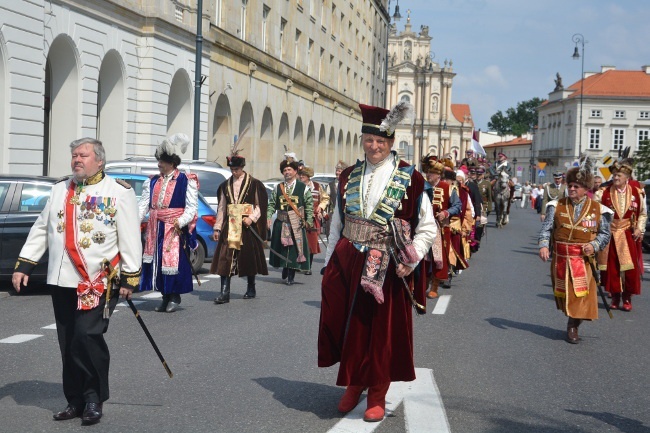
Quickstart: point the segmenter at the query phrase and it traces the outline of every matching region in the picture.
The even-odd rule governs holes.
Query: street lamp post
[[[578,157],[579,158],[582,153],[582,128],[583,110],[584,68],[584,52],[585,40],[583,35],[579,33],[573,34],[572,40],[575,44],[575,49],[572,57],[574,60],[581,59],[580,94],[580,115]],[[580,54],[578,50],[578,44],[582,45],[581,46],[582,53]]]

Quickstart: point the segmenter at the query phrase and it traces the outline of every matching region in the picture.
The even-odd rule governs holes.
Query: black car
[[[31,228],[45,206],[50,196],[52,187],[57,180],[53,177],[0,175],[0,279],[7,280],[11,278],[18,255],[24,244]],[[30,277],[30,281],[45,282],[47,274],[47,252],[45,252],[38,265]]]

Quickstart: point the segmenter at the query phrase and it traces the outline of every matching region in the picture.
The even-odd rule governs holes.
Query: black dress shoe
[[[64,420],[68,420],[76,418],[82,415],[83,409],[75,406],[70,403],[64,410],[53,414],[53,419],[57,421]]]
[[[83,412],[82,419],[82,425],[90,425],[98,423],[102,415],[102,403],[87,403]]]

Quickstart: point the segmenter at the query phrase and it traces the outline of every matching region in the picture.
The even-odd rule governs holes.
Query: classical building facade
[[[474,126],[469,105],[452,103],[452,93],[454,73],[452,60],[445,60],[442,66],[434,61],[434,55],[432,49],[428,26],[422,26],[418,34],[413,31],[409,14],[404,30],[399,33],[394,23],[390,28],[388,42],[388,58],[387,109],[402,100],[410,101],[415,109],[415,122],[411,125],[403,125],[396,130],[396,141],[398,150],[406,160],[419,161],[424,154],[441,155],[451,154],[456,159],[462,159],[466,149],[470,148]]]
[[[236,135],[242,135],[249,171],[261,179],[278,175],[278,163],[287,147],[319,171],[331,171],[338,158],[350,161],[361,155],[359,102],[381,106],[385,97],[385,58],[388,28],[387,0],[362,0],[354,3],[334,0],[203,0],[203,47],[201,58],[201,85],[194,83],[197,0],[32,0],[0,4],[0,173],[63,175],[69,173],[69,142],[85,135],[104,141],[108,159],[153,155],[155,147],[166,135],[181,131],[193,136],[195,90],[201,93],[198,159],[223,162]],[[193,158],[191,146],[182,158]]]
[[[650,139],[650,66],[643,66],[639,71],[617,70],[612,66],[602,66],[600,73],[585,73],[584,79],[564,88],[559,77],[556,81],[556,87],[547,100],[538,110],[538,126],[533,145],[535,156],[538,161],[547,163],[547,172],[565,170],[577,160],[580,152],[586,153],[597,160],[597,167],[603,167],[602,159],[607,155],[616,156],[620,149],[630,146],[633,154],[638,148],[641,141]]]

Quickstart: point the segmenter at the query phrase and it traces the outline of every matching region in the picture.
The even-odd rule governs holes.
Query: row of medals
[[[89,248],[93,242],[99,244],[104,243],[106,236],[103,231],[95,231],[89,238],[89,233],[93,231],[95,221],[100,222],[107,226],[114,226],[116,222],[114,218],[116,213],[114,199],[110,197],[95,197],[87,196],[83,203],[80,199],[80,193],[84,192],[85,188],[76,189],[74,196],[70,199],[70,203],[78,206],[77,216],[77,220],[80,221],[79,230],[85,235],[78,241],[78,245],[83,248]],[[62,233],[65,231],[65,213],[63,209],[58,213],[58,217],[61,221],[57,225],[57,232]]]

